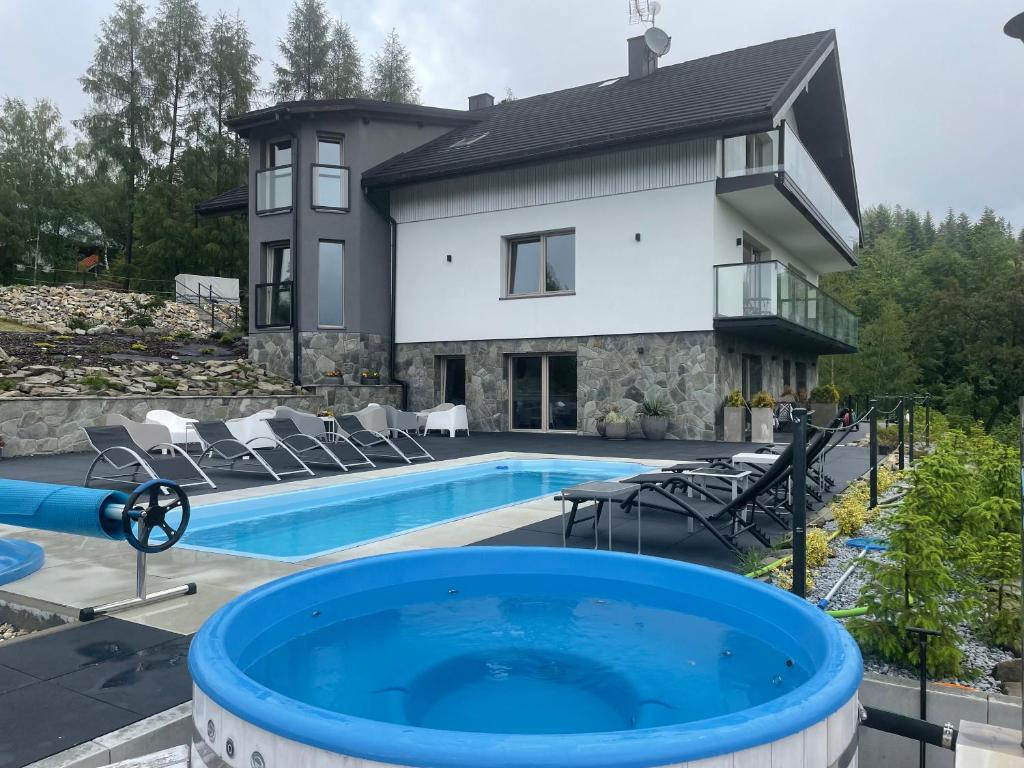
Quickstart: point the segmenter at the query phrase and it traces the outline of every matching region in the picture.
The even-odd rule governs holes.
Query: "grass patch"
[[[88,389],[94,391],[100,391],[116,388],[114,382],[103,376],[93,375],[83,377],[80,381],[82,385]]]
[[[15,389],[17,385],[17,383],[14,379],[2,377],[0,377],[0,391],[9,391]]]
[[[151,380],[159,389],[175,389],[177,385],[176,381],[166,377],[158,375],[154,375]]]
[[[11,332],[38,333],[40,329],[22,324],[9,319],[8,318],[0,317],[0,331]]]

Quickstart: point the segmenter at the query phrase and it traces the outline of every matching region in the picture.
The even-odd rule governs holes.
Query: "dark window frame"
[[[317,240],[317,328],[335,331],[346,329],[346,304],[344,295],[346,283],[345,277],[346,249],[346,241],[339,239],[327,239]],[[341,245],[341,274],[342,284],[341,307],[342,321],[340,325],[322,324],[320,316],[320,292],[322,285],[320,278],[320,265],[322,256],[320,248],[324,243],[328,243]]]
[[[566,228],[503,236],[503,256],[502,265],[501,300],[576,295],[576,230],[574,226]],[[571,289],[553,291],[547,290],[545,285],[547,256],[547,238],[572,234],[574,238],[573,243],[573,285]],[[540,259],[537,291],[513,293],[511,289],[514,281],[512,272],[513,260],[513,250],[518,243],[527,243],[537,241],[540,246]]]
[[[331,213],[349,213],[351,209],[351,168],[344,164],[346,144],[345,135],[341,133],[318,133],[316,135],[316,159],[311,165],[311,208],[316,211]],[[322,205],[317,203],[318,185],[318,168],[328,168],[342,171],[342,177],[341,182],[344,189],[344,195],[347,205],[339,206]],[[320,161],[320,147],[321,143],[337,143],[339,147],[339,158],[343,164],[336,164],[324,163]]]
[[[275,165],[271,163],[274,153],[275,146],[287,143],[289,147],[289,160],[293,159],[294,143],[292,137],[286,136],[270,139],[265,142],[260,164],[260,168],[256,172],[256,195],[254,196],[255,212],[257,216],[274,215],[289,212],[293,209],[295,202],[293,198],[289,205],[263,209],[259,209],[260,176],[265,173],[288,169],[289,175],[295,173],[293,163]],[[294,181],[290,180],[291,189],[290,197],[294,198]]]

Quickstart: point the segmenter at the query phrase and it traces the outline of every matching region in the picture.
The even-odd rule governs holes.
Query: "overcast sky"
[[[1024,8],[1024,0],[663,0],[658,24],[674,38],[664,64],[830,27],[837,30],[862,206],[883,202],[930,210],[940,219],[949,206],[975,216],[988,204],[1019,228],[1024,227],[1024,45],[1001,34],[1004,22]],[[410,48],[425,104],[465,109],[467,95],[487,91],[500,97],[508,86],[520,97],[625,74],[626,37],[638,31],[627,23],[627,0],[327,0],[328,7],[351,24],[365,56],[378,48],[386,32],[394,25]],[[0,50],[0,93],[29,100],[43,96],[54,101],[70,121],[87,106],[77,80],[88,65],[102,18],[110,13],[113,0],[0,0],[0,26],[5,38]],[[199,0],[205,12],[238,11],[247,22],[261,62],[260,74],[268,82],[277,40],[285,29],[290,0]]]

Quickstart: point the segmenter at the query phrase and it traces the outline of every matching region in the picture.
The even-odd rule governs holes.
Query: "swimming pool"
[[[195,507],[189,528],[181,546],[213,551],[294,562],[437,524],[544,497],[583,482],[629,476],[644,470],[642,463],[571,460],[504,460],[347,483],[328,487],[277,493],[262,497]]]

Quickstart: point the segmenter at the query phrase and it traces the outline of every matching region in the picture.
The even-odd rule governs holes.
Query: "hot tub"
[[[776,588],[716,570],[650,557],[566,549],[469,547],[411,552],[358,560],[301,573],[267,584],[231,602],[207,621],[193,641],[189,663],[195,684],[193,765],[265,768],[395,766],[529,768],[677,766],[758,766],[822,768],[856,765],[858,702],[862,663],[856,644],[839,624],[812,606]]]

